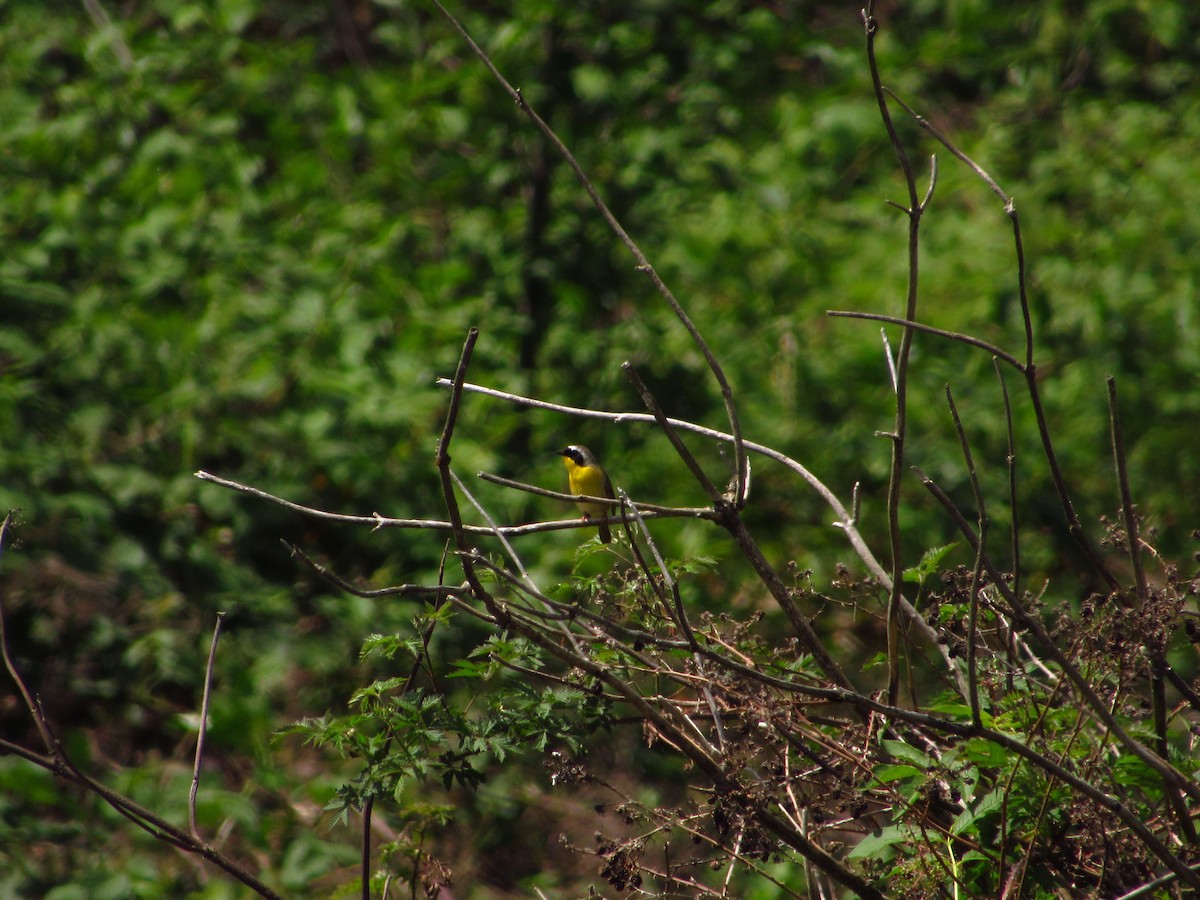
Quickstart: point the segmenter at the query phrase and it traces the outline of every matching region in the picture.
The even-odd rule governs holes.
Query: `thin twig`
[[[643,575],[647,584],[670,614],[671,599],[663,584],[655,577],[635,535],[632,525],[637,525],[648,546],[658,562],[660,571],[665,570],[665,564],[658,560],[657,545],[650,539],[644,517],[634,509],[627,493],[622,489],[618,489],[618,496],[622,504],[622,526],[627,536],[630,549],[636,565]],[[685,628],[684,623],[678,623],[681,629]]]
[[[904,326],[894,374],[896,408],[893,432],[891,436],[891,462],[887,494],[887,512],[892,578],[887,610],[888,698],[893,705],[897,704],[899,687],[900,643],[900,625],[904,562],[902,553],[900,521],[900,493],[903,479],[908,407],[907,401],[908,369],[914,333],[912,328]],[[878,108],[890,142],[899,162],[908,196],[908,273],[904,319],[916,321],[919,278],[919,231],[923,213],[932,194],[933,180],[924,202],[918,200],[916,182],[912,167],[889,112],[879,71],[875,48],[878,24],[874,16],[874,0],[869,0],[863,13],[866,39],[866,49],[872,84]]]
[[[895,356],[886,329],[880,329],[880,337],[884,352],[885,361],[887,365],[890,381],[894,394],[898,389],[898,377]]]
[[[1068,531],[1093,568],[1113,591],[1120,590],[1120,584],[1092,545],[1074,507],[1058,458],[1053,446],[1048,423],[1037,382],[1036,368],[1028,363],[1025,370],[1027,389],[1032,405],[1039,434],[1059,503],[1067,520]]]
[[[471,327],[468,332],[454,378],[453,387],[444,425],[437,447],[434,460],[439,476],[444,500],[450,519],[452,533],[464,574],[473,594],[481,600],[498,621],[502,621],[505,617],[489,593],[479,580],[470,557],[468,542],[456,496],[450,470],[451,457],[449,451],[462,399],[465,376],[479,333],[477,328]]]
[[[448,520],[391,518],[375,513],[369,516],[334,513],[290,501],[258,488],[198,470],[194,475],[201,480],[263,500],[313,518],[358,525],[369,525],[374,529],[389,527],[417,530],[454,531],[454,523]],[[499,527],[503,535],[510,537],[546,532],[584,528],[594,528],[598,520],[582,521],[577,518]],[[688,508],[664,507],[662,511],[649,510],[646,517],[702,518],[711,515],[711,511]],[[487,526],[464,524],[460,527],[464,534],[483,536],[495,535],[495,530]],[[546,496],[573,502],[580,496],[550,491],[545,491]],[[544,489],[530,487],[531,492],[541,493]],[[609,498],[592,498],[606,503],[611,502]]]
[[[613,507],[620,506],[620,501],[615,498],[565,493],[479,471],[477,477],[490,483],[535,495],[568,502],[587,502]],[[678,507],[638,501],[639,510],[652,514],[647,518],[674,517],[703,518],[714,518],[712,509],[701,507]],[[620,524],[621,516],[611,514],[602,520],[612,524]],[[593,526],[600,522],[600,518],[592,517],[589,522]]]
[[[450,473],[455,485],[468,501],[485,519],[505,549],[508,555],[516,565],[519,573],[522,590],[529,592],[539,597],[544,597],[541,591],[526,570],[522,561],[511,544],[504,536],[486,509],[481,505],[451,469]],[[582,650],[577,643],[578,639],[567,626],[560,624],[559,629],[565,638],[578,651]]]
[[[420,519],[401,519],[385,517],[376,512],[369,516],[334,513],[303,505],[284,499],[255,487],[220,477],[203,470],[199,470],[193,474],[198,479],[264,500],[305,515],[332,521],[354,524],[369,524],[376,528],[383,527],[421,528],[441,530],[447,530],[451,527],[448,522]]]
[[[1021,575],[1020,514],[1017,489],[1015,441],[1011,403],[1007,386],[997,358],[993,356],[993,368],[999,383],[1005,416],[1006,440],[1006,468],[1008,488],[1008,499],[1010,518],[1010,546],[1012,575],[1013,579],[1012,590],[1015,596],[1022,597]],[[1013,688],[1012,676],[1017,650],[1016,630],[1010,627],[1007,631],[1005,648],[1009,664],[1006,670],[1009,690]],[[1004,858],[1002,853],[1001,860],[1003,866]]]
[[[622,369],[682,461],[705,493],[716,506],[723,502],[721,493],[708,477],[678,433],[670,423],[661,407],[631,363],[627,361],[621,364]]]
[[[1134,573],[1138,599],[1143,604],[1150,602],[1150,593],[1142,560],[1138,518],[1133,503],[1126,463],[1125,447],[1119,412],[1116,379],[1110,375],[1106,379],[1108,393],[1111,439],[1115,470],[1120,496],[1122,516],[1125,527],[1131,566]]]
[[[196,817],[196,803],[207,725],[212,683],[212,679],[217,647],[222,626],[226,613],[220,610],[217,614],[206,667],[192,779],[188,805],[190,830],[193,837],[200,839]]]
[[[523,582],[532,589],[538,590],[520,558],[500,528],[483,506],[473,495],[454,471],[450,469],[450,475],[455,485],[471,505],[485,520],[490,531],[497,537],[508,556],[515,564]]]
[[[693,650],[698,649],[698,643],[682,602],[677,582],[672,576],[656,542],[651,534],[639,507],[630,500],[624,490],[620,491],[622,499],[627,505],[628,513],[637,525],[640,534],[652,554],[661,577],[662,589],[660,590],[658,581],[643,560],[642,569],[648,582],[664,601],[669,594],[672,601],[672,611],[673,617]]]
[[[988,342],[973,336],[934,327],[927,324],[889,315],[854,311],[827,310],[825,315],[832,317],[858,319],[883,322],[913,329],[979,348],[1004,361],[1019,371],[1024,371],[1024,365],[1014,356]]]
[[[673,600],[674,618],[684,633],[693,651],[693,655],[698,671],[704,676],[704,661],[699,652],[698,642],[683,605],[678,582],[672,577],[663,557],[647,526],[639,508],[621,491],[622,500],[639,527],[640,532],[655,559],[665,587]],[[701,682],[701,688],[711,714],[717,738],[717,748],[723,751],[727,743],[721,713],[712,688],[713,680],[705,677]],[[647,569],[644,569],[652,585],[656,582]]]
[[[891,145],[897,157],[909,197],[909,214],[915,212],[919,207],[916,189],[915,178],[910,161],[896,130],[892,119],[888,110],[875,52],[875,41],[878,30],[878,23],[874,16],[875,0],[868,0],[863,13],[867,55],[873,89],[879,111]]]
[[[982,724],[979,699],[977,661],[977,643],[980,585],[989,524],[985,506],[985,501],[968,440],[950,387],[947,383],[945,390],[947,401],[959,440],[978,511],[979,540],[970,588],[967,657],[967,673],[972,721],[978,725]]]
[[[521,610],[530,616],[548,622],[565,622],[579,617],[579,610],[566,603],[554,599],[543,593],[533,585],[521,574],[508,570],[479,553],[474,552],[469,555],[473,563],[491,572],[498,578],[509,584],[513,589],[542,603],[544,608],[540,610],[519,603],[511,598],[506,598],[505,603],[512,608]],[[575,646],[576,651],[583,652],[581,647]]]
[[[358,597],[369,599],[392,596],[410,597],[427,601],[439,601],[448,596],[467,593],[469,589],[466,585],[456,586],[407,584],[378,589],[364,589],[354,586],[338,575],[310,558],[297,546],[281,539],[283,545],[306,566],[321,578],[340,590]]]
[[[989,174],[972,159],[958,148],[925,118],[917,113],[894,92],[890,88],[884,87],[883,91],[897,103],[921,127],[933,136],[957,158],[975,172],[1007,206],[1013,202]]]
[[[54,758],[60,751],[41,709],[40,705],[26,685],[13,660],[8,646],[5,619],[2,606],[0,606],[0,651],[6,668],[17,687],[32,718],[47,752]],[[9,530],[13,523],[14,511],[9,510],[0,526],[0,554],[5,549]]]

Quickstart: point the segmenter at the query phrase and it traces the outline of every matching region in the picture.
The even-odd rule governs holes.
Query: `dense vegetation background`
[[[437,581],[445,535],[323,524],[195,480],[202,468],[324,510],[443,518],[432,456],[447,396],[433,381],[452,372],[468,325],[482,329],[470,380],[561,404],[639,409],[618,365],[631,359],[675,416],[723,428],[721,401],[696,350],[558,160],[433,8],[413,2],[231,0],[157,3],[4,4],[0,24],[0,507],[21,509],[0,573],[10,648],[77,761],[152,808],[179,816],[186,800],[201,681],[215,612],[230,614],[220,649],[201,809],[205,827],[289,896],[326,896],[356,879],[357,835],[322,810],[356,768],[276,733],[295,719],[344,710],[355,687],[404,666],[358,656],[368,633],[408,632],[419,603],[336,594],[288,557],[281,536],[364,586]],[[904,194],[870,89],[857,4],[815,3],[462,4],[453,11],[569,147],[698,324],[731,376],[747,436],[796,457],[844,495],[861,480],[863,533],[887,556],[883,502],[893,401],[877,327],[823,315],[830,308],[900,314],[906,275],[903,217],[882,201]],[[1023,220],[1047,406],[1064,467],[1087,523],[1115,512],[1103,377],[1118,376],[1137,503],[1163,555],[1190,556],[1200,503],[1199,398],[1200,16],[1188,4],[929,2],[880,4],[883,80],[962,146],[1014,195]],[[537,758],[493,767],[479,789],[414,784],[385,830],[433,843],[455,873],[456,897],[584,890],[597,864],[557,845],[557,834],[590,843],[589,802],[552,792]],[[212,872],[138,834],[100,805],[11,756],[0,759],[0,892],[31,896],[231,896],[235,891]],[[944,156],[921,259],[923,320],[1016,350],[1022,336],[1008,222],[988,190]],[[468,397],[455,442],[455,465],[561,488],[560,446],[586,442],[633,497],[684,506],[704,502],[662,438],[650,426],[607,427]],[[983,480],[1003,485],[1004,428],[989,358],[958,344],[917,340],[909,457],[958,496],[969,495],[941,390],[948,380],[971,413]],[[793,560],[824,590],[851,556],[820,502],[798,482],[760,461],[747,518],[775,563]],[[757,607],[746,573],[715,528],[694,522],[657,528],[671,555],[722,560],[699,591],[715,609]],[[1026,524],[1046,538],[1026,545],[1027,563],[1044,580],[1070,570],[1071,547],[1041,470],[1028,472]],[[957,538],[933,502],[909,485],[905,545],[912,558]],[[856,665],[874,656],[881,626],[877,614],[817,619]],[[501,522],[562,517],[562,504],[479,484],[478,495]],[[529,537],[537,577],[566,582],[583,531]],[[636,784],[643,767],[664,765],[615,732],[592,749]],[[449,623],[438,631],[435,657],[453,661],[486,638],[477,625]],[[12,741],[37,741],[24,708],[5,690],[0,729]],[[900,125],[918,161],[937,148],[908,121]],[[1066,583],[1057,595],[1078,600],[1088,585]],[[439,803],[459,807],[451,823],[440,825]]]

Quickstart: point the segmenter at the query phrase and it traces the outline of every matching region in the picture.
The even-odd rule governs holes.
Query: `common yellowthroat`
[[[571,445],[559,451],[557,455],[562,456],[568,475],[569,489],[571,493],[599,497],[615,498],[610,480],[593,453],[582,445]],[[584,519],[607,516],[611,508],[597,502],[577,502]],[[612,540],[608,523],[602,520],[598,526],[601,543],[608,543]]]

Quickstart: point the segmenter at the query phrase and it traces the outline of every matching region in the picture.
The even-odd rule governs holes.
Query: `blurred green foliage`
[[[230,787],[204,807],[279,867],[272,877],[292,894],[344,882],[354,836],[311,825],[342,780],[328,759],[306,786],[294,780],[304,749],[269,737],[289,720],[343,710],[356,686],[396,673],[377,658],[354,662],[367,634],[405,632],[414,605],[337,597],[293,564],[277,539],[293,540],[346,577],[376,584],[437,580],[444,537],[328,525],[196,481],[203,468],[301,503],[349,513],[442,517],[432,457],[446,396],[433,379],[450,374],[468,325],[483,329],[469,379],[562,403],[637,410],[618,363],[631,359],[672,414],[724,428],[719,397],[696,349],[593,210],[583,192],[435,11],[417,2],[158,1],[110,8],[111,27],[91,21],[83,6],[10,2],[0,18],[0,506],[21,508],[19,542],[4,558],[5,605],[17,660],[63,729],[91,728],[96,746],[80,760],[134,767],[178,804],[178,761],[185,758],[214,611],[228,610],[209,751]],[[505,75],[557,131],[698,324],[730,375],[747,436],[789,452],[844,495],[861,480],[864,531],[880,550],[892,399],[877,327],[823,316],[830,307],[899,314],[906,274],[902,216],[882,203],[903,193],[870,93],[859,22],[844,3],[565,4],[528,0],[456,10]],[[1200,15],[1183,4],[925,2],[885,8],[880,43],[884,80],[987,168],[1014,197],[1023,220],[1051,426],[1086,521],[1115,508],[1102,376],[1118,376],[1137,501],[1166,553],[1181,553],[1200,506],[1197,261],[1200,238]],[[923,229],[921,318],[1021,351],[1011,232],[996,197],[942,152],[938,190]],[[558,488],[562,472],[550,452],[569,440],[589,443],[635,498],[689,506],[703,499],[664,441],[647,426],[602,427],[468,396],[453,451],[459,473],[488,470]],[[38,778],[6,797],[1,853],[12,889],[125,894],[226,895],[137,837],[103,857],[88,822]],[[978,352],[923,336],[916,341],[910,458],[962,500],[970,498],[941,390],[952,381],[987,484],[1003,484],[1004,426],[991,362]],[[748,516],[772,556],[829,577],[849,553],[815,497],[762,462]],[[914,484],[905,518],[912,564],[956,536]],[[477,494],[502,522],[563,516],[560,506],[480,484]],[[530,562],[547,582],[566,579],[577,532],[539,537]],[[719,535],[696,523],[660,528],[672,553],[729,555]],[[452,624],[438,634],[438,659],[456,660],[487,637]],[[1026,551],[1038,570],[1053,575],[1070,547],[1051,535]],[[910,123],[900,122],[914,161],[938,149]],[[4,708],[4,734],[33,736],[19,708]],[[1059,524],[1049,499],[1026,510],[1034,528]],[[1043,474],[1021,467],[1028,495],[1050,497]],[[729,464],[714,448],[696,449],[721,482]],[[709,597],[739,593],[735,566]],[[10,782],[26,769],[5,759],[0,774]],[[266,796],[294,795],[285,806],[262,809]],[[1017,465],[1038,451],[1023,437]]]

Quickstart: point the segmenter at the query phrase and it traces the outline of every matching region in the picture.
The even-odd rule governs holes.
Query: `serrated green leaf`
[[[931,548],[925,551],[919,563],[903,572],[903,580],[907,583],[923,584],[928,577],[936,573],[943,559],[958,546],[956,542],[939,547]]]
[[[926,771],[922,768],[904,764],[885,764],[877,767],[873,773],[874,779],[881,784],[886,784],[898,781],[918,778],[922,781],[926,780]]]

